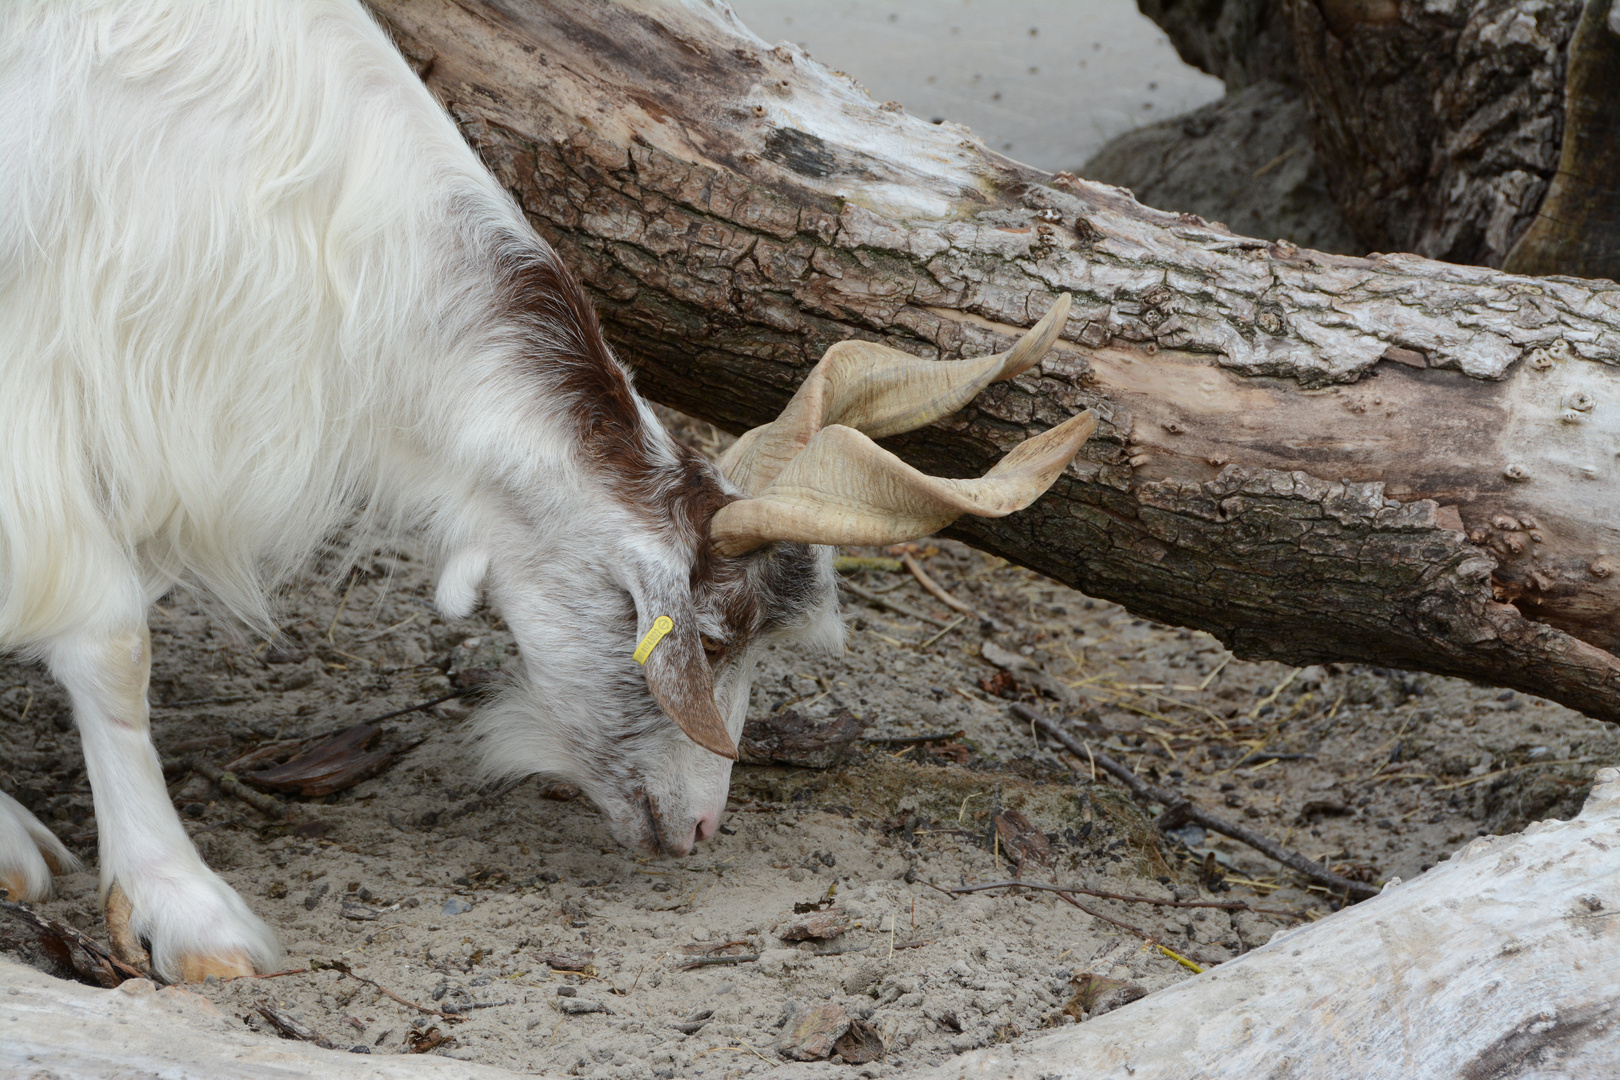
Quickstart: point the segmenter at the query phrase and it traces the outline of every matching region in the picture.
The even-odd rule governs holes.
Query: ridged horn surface
[[[715,553],[726,556],[741,555],[773,540],[836,545],[898,543],[931,534],[964,514],[997,518],[1029,506],[1052,485],[1095,429],[1095,419],[1089,410],[1018,445],[980,479],[949,479],[926,475],[874,443],[867,435],[841,424],[821,428],[758,496],[739,500],[720,509],[711,520],[710,535]]]
[[[824,428],[839,424],[875,439],[914,430],[961,409],[989,384],[1017,376],[1035,366],[1060,336],[1072,301],[1065,292],[1041,320],[1010,349],[990,356],[953,361],[929,361],[882,345],[854,340],[836,343],[825,354],[775,421],[747,432],[719,459],[722,472],[745,493],[760,494]]]

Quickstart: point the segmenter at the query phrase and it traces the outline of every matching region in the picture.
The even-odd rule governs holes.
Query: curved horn
[[[825,426],[844,425],[875,439],[914,430],[959,410],[991,383],[1012,378],[1036,365],[1061,335],[1072,302],[1069,293],[1062,294],[1046,315],[1009,350],[988,356],[957,361],[930,361],[875,343],[851,340],[835,344],[824,355],[776,420],[746,432],[720,459],[721,470],[728,479],[750,495],[762,492]]]
[[[1096,428],[1090,409],[1015,447],[982,478],[975,480],[936,478],[920,472],[854,429],[836,424],[822,428],[757,497],[739,500],[722,507],[711,520],[710,535],[715,553],[738,556],[776,539],[819,544],[888,544],[931,534],[964,514],[997,518],[1024,508],[1046,492]]]

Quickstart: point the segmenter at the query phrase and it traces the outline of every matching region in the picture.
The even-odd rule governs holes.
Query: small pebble
[[[472,910],[473,904],[461,898],[453,897],[444,902],[442,913],[449,915],[457,915]]]

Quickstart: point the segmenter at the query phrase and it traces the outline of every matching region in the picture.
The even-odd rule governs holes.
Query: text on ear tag
[[[633,659],[639,664],[644,665],[654,648],[673,628],[673,622],[670,617],[661,615],[654,620],[650,629],[641,640],[633,654]]]

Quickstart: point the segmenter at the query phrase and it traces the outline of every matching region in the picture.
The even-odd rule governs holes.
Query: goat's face
[[[577,453],[578,477],[546,477],[553,492],[524,510],[534,491],[510,492],[484,546],[451,559],[438,593],[445,611],[470,610],[482,578],[520,645],[522,677],[474,726],[488,775],[544,773],[576,782],[606,814],[619,841],[652,854],[684,854],[719,826],[758,651],[776,637],[837,647],[842,638],[829,545],[892,543],[929,534],[964,513],[998,517],[1028,505],[1055,481],[1095,427],[1087,412],[1021,444],[979,480],[943,480],[922,475],[871,440],[916,429],[957,410],[987,385],[1028,371],[1063,331],[1070,303],[1065,296],[1010,351],[972,360],[933,362],[870,343],[844,342],[828,350],[775,422],[746,432],[713,466],[669,438],[607,347],[588,298],[550,252],[514,241],[506,264],[511,304],[526,351],[514,369],[525,383],[541,382]],[[672,627],[648,654],[634,655],[660,616]]]
[[[576,783],[606,816],[616,840],[651,855],[684,855],[718,828],[724,811],[733,761],[695,742],[682,728],[707,703],[710,719],[736,746],[746,717],[753,669],[759,653],[772,641],[798,640],[835,651],[842,642],[830,548],[782,542],[738,558],[646,561],[623,551],[519,554],[514,547],[492,551],[486,571],[490,597],[515,636],[522,660],[518,681],[480,711],[472,726],[473,744],[488,777],[542,774]],[[669,616],[676,625],[641,665],[631,655],[657,617]],[[456,604],[458,564],[454,559],[441,582],[441,603],[453,610]]]

